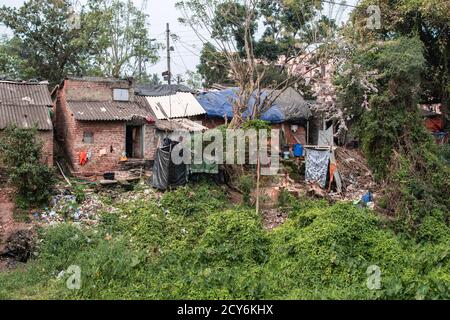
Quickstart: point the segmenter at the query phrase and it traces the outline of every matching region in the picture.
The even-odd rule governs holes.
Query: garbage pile
[[[335,154],[337,165],[342,182],[344,200],[349,200],[353,201],[361,198],[369,191],[374,191],[377,187],[370,169],[368,168],[366,160],[359,150],[343,148],[339,147],[335,149]]]
[[[86,194],[85,200],[78,204],[76,197],[66,190],[60,194],[53,196],[50,202],[50,206],[39,212],[39,211],[33,213],[34,218],[39,222],[51,224],[61,223],[67,221],[67,220],[81,223],[89,225],[96,225],[99,219],[99,212],[103,210],[109,212],[114,211],[115,208],[106,207],[96,194]]]

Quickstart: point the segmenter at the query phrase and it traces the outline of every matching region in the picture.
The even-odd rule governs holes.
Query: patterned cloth
[[[324,188],[326,187],[326,183],[329,164],[330,156],[330,151],[326,150],[325,151],[308,149],[306,151],[306,165],[305,180],[308,182],[318,182],[321,187]]]

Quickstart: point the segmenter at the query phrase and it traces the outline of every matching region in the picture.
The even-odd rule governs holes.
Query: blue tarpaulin
[[[197,96],[197,99],[206,112],[209,117],[219,117],[224,118],[225,116],[230,120],[233,116],[232,104],[237,98],[238,88],[230,88],[222,91],[202,93]],[[285,121],[286,117],[280,106],[274,104],[271,108],[262,115],[260,119],[273,123],[280,123]],[[243,114],[244,118],[250,115],[255,101],[253,96],[249,101],[248,106],[248,110]],[[268,92],[264,92],[260,95],[263,102],[267,96]],[[261,101],[260,107],[262,105]]]

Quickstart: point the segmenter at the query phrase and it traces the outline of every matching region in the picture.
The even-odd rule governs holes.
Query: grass
[[[438,214],[430,216],[417,239],[411,239],[394,233],[371,212],[357,208],[350,204],[329,205],[323,201],[297,200],[290,199],[289,218],[285,224],[272,231],[262,229],[261,220],[252,209],[232,206],[228,201],[222,188],[200,183],[193,187],[183,187],[165,194],[161,200],[139,200],[115,205],[121,210],[117,213],[103,213],[100,225],[95,228],[82,228],[68,224],[49,227],[40,231],[39,255],[21,269],[0,274],[0,299],[450,299],[450,231],[448,225],[440,219]],[[58,280],[57,275],[71,265],[81,266],[81,290],[69,290],[66,286],[67,274]],[[373,264],[381,269],[381,290],[369,290],[367,268]]]

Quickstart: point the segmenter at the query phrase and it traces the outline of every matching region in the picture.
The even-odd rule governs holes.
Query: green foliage
[[[99,11],[95,11],[93,5],[95,1],[90,1],[90,11],[86,10],[80,17],[80,25],[73,28],[71,23],[76,21],[72,18],[71,1],[63,0],[55,0],[47,1],[44,6],[41,0],[28,0],[24,5],[18,8],[4,6],[0,12],[0,21],[13,30],[15,36],[20,40],[21,57],[26,57],[27,65],[35,70],[34,78],[41,77],[57,84],[69,73],[76,73],[80,71],[82,62],[99,47],[99,43],[98,28],[101,16]],[[31,75],[21,71],[20,74]]]
[[[238,188],[242,191],[243,195],[243,201],[245,205],[250,206],[251,204],[251,194],[255,188],[256,186],[255,176],[253,175],[243,175],[238,177]]]
[[[186,216],[201,212],[211,212],[221,207],[225,195],[221,189],[216,189],[207,183],[203,183],[193,189],[189,186],[183,186],[176,189],[175,191],[164,194],[160,202],[162,207],[170,213],[184,215]]]
[[[33,67],[28,64],[22,53],[22,48],[24,45],[20,39],[14,36],[11,40],[4,40],[0,39],[0,74],[10,79],[30,79],[36,76],[36,72]]]
[[[117,78],[125,76],[130,74],[135,75],[138,80],[146,80],[148,77],[145,67],[146,63],[153,63],[157,61],[157,51],[160,46],[153,43],[149,36],[147,22],[148,15],[143,12],[133,4],[133,0],[121,1],[97,0],[94,2],[95,8],[94,14],[99,20],[90,22],[95,23],[98,29],[98,33],[97,37],[100,43],[99,49],[99,54],[95,54],[91,68],[88,72],[98,72],[103,75]],[[101,15],[97,16],[99,10],[101,10]],[[141,69],[139,69],[139,62],[141,62]]]
[[[215,83],[224,84],[233,84],[228,77],[229,64],[225,55],[216,50],[216,48],[210,43],[208,42],[204,44],[202,49],[200,59],[200,63],[197,67],[198,73],[203,77],[204,81],[204,86],[209,87]]]
[[[367,14],[365,8],[374,3],[369,0],[364,0],[359,3],[360,10],[354,10],[352,14],[355,22],[351,25],[356,26],[356,30],[352,30],[354,40],[365,43],[372,41],[386,40],[403,36],[417,36],[424,48],[424,56],[427,61],[425,66],[426,70],[421,74],[419,82],[422,88],[420,95],[422,101],[442,102],[443,109],[447,111],[450,103],[450,96],[446,90],[450,82],[449,73],[450,69],[448,48],[449,48],[450,31],[448,27],[448,5],[447,1],[435,0],[395,1],[383,0],[376,1],[381,13],[381,28],[373,30],[366,27]]]
[[[259,218],[252,210],[227,210],[229,211],[215,213],[209,216],[208,221],[208,226],[205,231],[199,244],[199,248],[202,262],[207,263],[213,262],[231,264],[252,261],[259,263],[264,262],[267,258],[267,243],[266,236],[263,232]]]
[[[337,82],[341,88],[340,101],[356,111],[354,120],[357,133],[361,140],[364,153],[378,180],[386,182],[386,200],[382,202],[385,208],[396,217],[398,230],[415,233],[423,219],[435,210],[448,213],[450,205],[448,194],[450,189],[450,169],[441,158],[431,136],[425,129],[417,106],[420,77],[425,65],[422,43],[416,38],[400,38],[395,40],[372,44],[356,50],[347,67],[348,72],[343,72]],[[362,111],[361,104],[363,100],[364,85],[353,85],[359,74],[376,74],[368,79],[378,88],[369,98],[370,111]],[[355,92],[358,96],[355,100]]]
[[[14,126],[11,126],[5,129],[0,140],[0,153],[1,161],[4,165],[7,173],[11,182],[17,189],[19,195],[30,203],[39,203],[47,200],[51,194],[53,186],[55,182],[54,172],[44,164],[41,163],[42,155],[42,143],[37,136],[37,129],[21,129]]]
[[[120,212],[104,212],[99,226],[94,230],[63,224],[42,230],[38,257],[32,260],[26,269],[0,274],[0,298],[128,299],[368,299],[450,299],[450,272],[449,233],[442,224],[442,216],[437,215],[425,223],[418,243],[411,239],[402,238],[383,228],[382,223],[371,211],[359,209],[351,204],[330,205],[326,202],[301,199],[292,202],[288,221],[271,232],[262,229],[261,218],[252,210],[228,207],[219,187],[210,187],[210,198],[202,200],[221,203],[210,212],[200,209],[187,215],[174,212],[166,213],[156,198],[149,201],[137,200],[118,204]],[[64,283],[70,275],[66,273],[59,281],[55,276],[72,264],[81,268],[82,285],[80,290],[68,290]],[[367,268],[371,265],[379,266],[381,271],[381,287],[378,291],[367,288]],[[204,185],[191,188],[192,193],[204,192]],[[177,193],[178,197],[194,198],[203,196]],[[430,241],[433,233],[440,234]]]
[[[418,231],[418,239],[423,241],[430,242],[437,242],[441,241],[446,238],[448,239],[450,235],[450,229],[446,222],[446,218],[440,211],[436,211],[431,214],[425,217]]]
[[[77,203],[80,204],[85,201],[86,197],[86,195],[85,191],[86,187],[84,185],[78,184],[76,185],[75,185],[73,189],[73,193],[75,196]]]
[[[72,225],[64,225],[52,227],[40,231],[42,232],[41,236],[43,239],[39,246],[39,257],[43,267],[44,271],[51,272],[58,272],[66,268],[72,264],[76,264],[74,261],[78,253],[88,249],[92,244],[88,233],[86,233]]]
[[[249,120],[245,121],[242,125],[242,127],[244,130],[253,129],[257,130],[257,131],[262,129],[266,130],[270,130],[271,128],[270,123],[267,121],[262,120],[258,119],[253,119],[255,120]],[[269,132],[268,136],[270,134]]]
[[[157,46],[151,43],[146,24],[146,15],[133,5],[132,1],[123,1],[89,0],[80,7],[78,13],[73,10],[73,2],[69,0],[48,0],[44,5],[42,0],[27,0],[20,8],[2,6],[0,13],[0,21],[13,30],[14,34],[13,42],[9,42],[5,44],[7,52],[13,52],[12,56],[4,56],[0,53],[0,61],[7,59],[5,67],[0,67],[0,71],[11,77],[41,78],[49,80],[52,84],[57,84],[69,74],[86,74],[100,76],[112,76],[117,77],[129,74],[136,74],[137,78],[144,77],[146,71],[143,66],[142,75],[138,73],[138,59],[144,62],[155,62]]]

